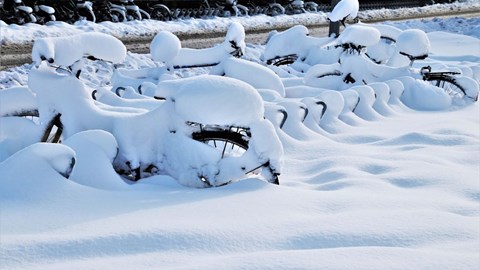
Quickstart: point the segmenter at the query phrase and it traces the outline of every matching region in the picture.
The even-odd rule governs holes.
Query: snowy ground
[[[19,154],[0,163],[0,268],[13,269],[463,269],[479,269],[480,253],[480,107],[478,102],[465,107],[438,111],[422,111],[409,109],[404,106],[392,106],[390,116],[377,115],[373,121],[361,121],[358,126],[338,125],[337,133],[333,134],[292,121],[277,133],[285,149],[284,166],[280,187],[249,178],[220,188],[202,189],[186,188],[167,176],[155,176],[119,190],[94,188],[67,180],[52,170],[44,170],[45,166],[35,155]],[[388,24],[404,29],[421,28],[428,32],[432,46],[432,56],[429,60],[455,65],[478,64],[480,57],[478,34],[479,18],[470,19],[454,18],[446,20],[417,21]],[[0,72],[0,88],[27,84],[28,64],[14,69]],[[154,65],[145,55],[130,54],[127,58],[129,67]],[[90,83],[104,84],[109,74],[91,75]],[[181,76],[193,76],[206,70],[185,70]],[[248,46],[247,55],[256,55],[259,46]]]

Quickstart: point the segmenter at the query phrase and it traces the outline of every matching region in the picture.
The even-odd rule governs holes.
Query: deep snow
[[[132,185],[111,181],[115,176],[105,174],[115,152],[116,142],[108,132],[90,131],[72,136],[62,145],[36,145],[25,149],[0,164],[0,266],[10,269],[289,269],[478,269],[480,258],[480,181],[480,107],[478,102],[467,106],[430,111],[410,109],[396,96],[387,103],[363,104],[356,113],[344,114],[339,118],[341,111],[327,110],[319,125],[312,111],[301,124],[302,110],[288,118],[282,130],[276,129],[285,151],[281,185],[275,186],[252,178],[222,187],[209,189],[194,189],[181,186],[172,178],[165,176],[150,177]],[[387,23],[406,30],[413,25],[429,32],[431,57],[424,62],[459,67],[479,66],[478,38],[472,38],[478,31],[479,19],[453,19],[417,22]],[[312,88],[290,88],[290,92],[259,90],[264,100],[275,100],[287,95],[279,105],[297,111],[300,102],[313,105],[306,95]],[[358,91],[314,93],[330,104],[355,101],[355,93],[384,93],[385,85],[379,83]],[[17,85],[26,85],[26,74],[32,65],[24,66],[0,73],[1,88]],[[111,74],[100,65],[85,71],[84,78],[91,85],[105,85]],[[126,63],[127,68],[152,67],[156,65],[146,56],[128,53]],[[262,46],[247,45],[246,58],[257,59]],[[75,175],[69,162],[74,155],[87,163],[76,164],[83,175]],[[174,73],[186,77],[209,72],[205,69],[194,69]],[[98,179],[95,183],[66,180],[58,172],[71,175],[72,179]],[[393,94],[398,81],[386,81]],[[35,138],[17,138],[19,143],[27,143]],[[266,113],[277,105],[268,103]],[[6,130],[0,125],[0,132],[19,132]]]

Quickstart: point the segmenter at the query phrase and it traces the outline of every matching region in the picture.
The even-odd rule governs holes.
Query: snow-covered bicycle
[[[384,27],[379,29],[375,27],[362,25],[354,25],[346,28],[338,38],[320,46],[315,46],[315,41],[311,41],[310,53],[305,53],[301,58],[296,54],[289,54],[271,58],[269,64],[276,65],[289,65],[293,68],[307,70],[304,79],[306,85],[317,87],[340,90],[348,89],[353,86],[388,80],[403,77],[407,77],[428,82],[432,85],[441,89],[451,97],[457,99],[478,100],[479,85],[473,78],[463,76],[457,69],[433,72],[430,66],[419,68],[412,67],[415,61],[427,58],[430,44],[426,35],[423,31],[417,30],[394,31],[391,27]],[[317,39],[316,43],[321,44],[322,40]],[[304,37],[308,40],[312,40],[312,37]]]
[[[171,32],[165,31],[159,32],[154,38],[150,46],[150,57],[158,66],[138,69],[116,68],[113,72],[111,80],[113,90],[115,91],[119,88],[130,86],[134,88],[142,94],[142,84],[147,82],[156,84],[161,80],[162,76],[167,76],[175,69],[206,67],[211,67],[217,65],[224,59],[231,56],[238,58],[242,56],[245,52],[245,32],[243,27],[239,22],[234,22],[229,25],[226,33],[224,41],[219,45],[207,48],[198,49],[186,48],[182,48],[179,38]]]
[[[170,175],[185,186],[200,187],[221,186],[244,178],[251,174],[270,183],[279,184],[278,176],[281,171],[282,146],[271,123],[264,119],[264,108],[262,99],[253,87],[239,80],[219,76],[209,75],[160,82],[155,92],[157,99],[149,99],[151,107],[139,106],[140,101],[123,99],[110,92],[118,99],[112,102],[100,97],[100,88],[94,95],[98,100],[92,99],[92,90],[87,86],[69,70],[55,65],[62,61],[61,54],[47,55],[52,50],[40,49],[38,43],[34,55],[36,66],[29,72],[29,86],[15,91],[2,91],[2,93],[16,93],[9,97],[3,94],[2,99],[8,99],[14,106],[1,112],[3,124],[8,125],[8,121],[29,121],[18,116],[39,116],[38,120],[27,125],[38,140],[46,142],[59,142],[81,131],[99,129],[111,133],[118,142],[118,153],[112,165],[116,171],[127,179],[135,180],[157,174]],[[109,42],[108,51],[97,48],[86,48],[78,55],[93,54],[96,58],[114,61],[119,60],[122,49],[117,40],[97,34],[97,41]],[[59,41],[54,47],[57,53],[61,50]],[[27,136],[27,134],[18,134],[15,136]]]

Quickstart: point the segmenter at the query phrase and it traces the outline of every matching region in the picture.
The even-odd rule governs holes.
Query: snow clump
[[[301,58],[308,54],[309,49],[312,48],[323,45],[330,39],[324,39],[320,38],[310,37],[308,29],[302,25],[296,25],[284,31],[280,32],[275,32],[271,34],[271,36],[267,42],[263,56],[263,58],[265,61],[288,55],[295,55]]]
[[[244,54],[246,45],[244,40],[245,38],[245,31],[242,25],[239,22],[235,22],[231,24],[230,23],[224,42],[213,47],[201,49],[181,48],[178,55],[173,60],[173,67],[185,67],[204,66],[219,64],[224,58],[232,56],[239,57]]]
[[[359,1],[357,0],[342,0],[338,3],[337,3],[332,12],[328,15],[328,19],[333,22],[345,20],[343,19],[353,19],[357,17],[357,14],[359,10]]]
[[[242,59],[231,57],[224,60],[218,65],[212,69],[210,74],[223,75],[228,77],[235,78],[248,83],[258,89],[268,89],[276,91],[280,96],[285,97],[285,88],[279,76],[270,69],[264,66],[254,62]],[[251,75],[255,73],[255,77]]]
[[[380,40],[380,31],[375,28],[363,25],[351,25],[346,27],[344,31],[339,36],[338,40],[340,44],[353,44],[359,46],[365,47],[370,46],[377,44]]]
[[[181,43],[178,37],[172,33],[168,31],[160,31],[153,39],[150,45],[150,53],[153,60],[158,62],[162,62],[171,68],[170,66],[174,63],[170,62],[179,54],[181,47]]]

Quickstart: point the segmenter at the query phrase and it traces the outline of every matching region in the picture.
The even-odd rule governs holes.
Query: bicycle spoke
[[[427,77],[427,79],[431,84],[444,90],[444,92],[453,98],[463,98],[465,94],[465,92],[462,88],[462,87],[458,85],[453,77],[449,77],[445,75],[444,75],[440,77]]]
[[[226,148],[227,144],[226,140],[224,143],[224,146],[222,152],[222,156],[220,157],[224,158]]]

